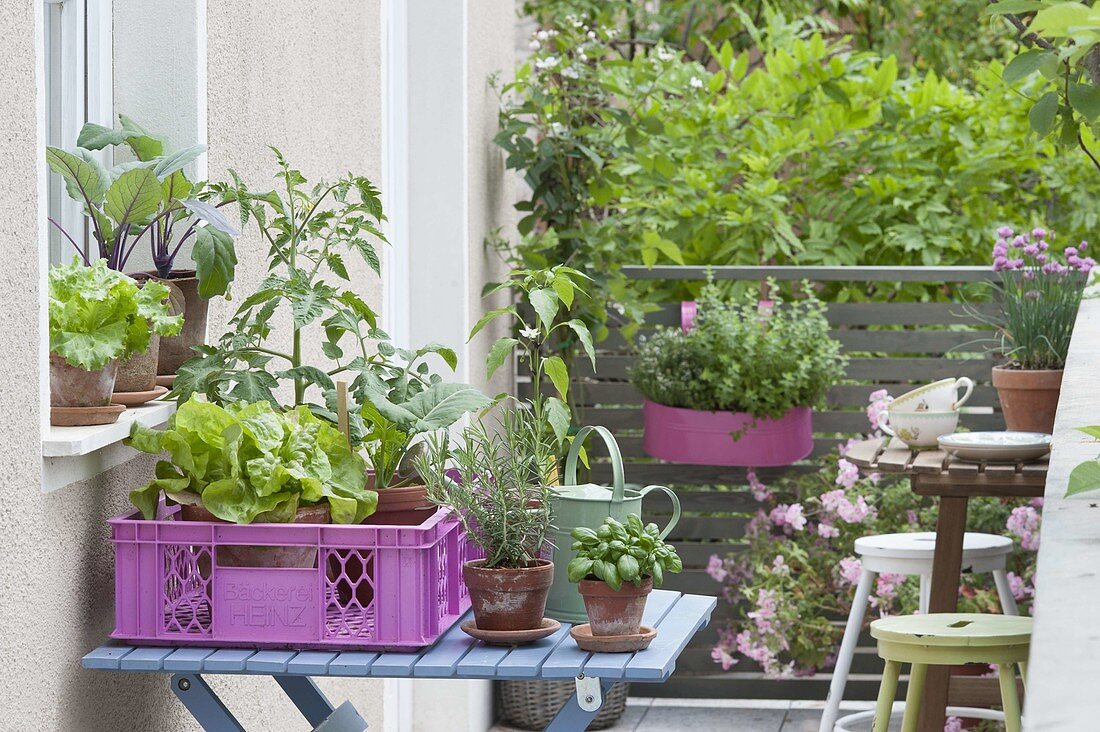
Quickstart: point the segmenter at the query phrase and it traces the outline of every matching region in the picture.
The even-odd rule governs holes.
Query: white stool
[[[913,532],[862,537],[855,542],[855,552],[861,559],[862,569],[836,662],[819,732],[835,732],[839,709],[870,596],[872,584],[878,574],[890,573],[911,576],[915,575],[920,577],[919,612],[927,614],[936,535],[932,532]],[[964,534],[962,567],[964,571],[993,573],[1003,613],[1016,616],[1018,612],[1006,575],[1006,561],[1013,548],[1013,540],[1001,536],[968,532]]]

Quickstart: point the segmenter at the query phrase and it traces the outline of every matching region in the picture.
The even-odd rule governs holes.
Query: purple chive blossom
[[[1003,226],[997,229],[997,233],[1000,237],[1005,238],[1009,237],[1013,235],[1013,229],[1007,226]]]
[[[1012,246],[1016,248],[1022,248],[1027,245],[1027,240],[1024,235],[1019,235],[1014,237],[1012,241]]]
[[[1024,273],[1024,278],[1028,280],[1034,280],[1036,276],[1036,273],[1034,269],[1027,269]]]
[[[1078,248],[1079,251],[1083,251],[1087,248],[1088,244],[1087,240],[1082,240],[1079,245]]]
[[[1039,252],[1038,246],[1035,244],[1030,244],[1024,247],[1024,253],[1029,256],[1036,256]]]
[[[1091,271],[1096,266],[1096,261],[1090,257],[1080,259],[1077,266],[1080,272],[1087,273]]]
[[[1035,258],[1037,262],[1042,263],[1047,261],[1048,257],[1045,253],[1040,252]]]
[[[1041,227],[1037,227],[1032,230],[1032,236],[1038,239],[1046,238],[1047,234],[1047,231]]]
[[[1068,247],[1063,251],[1067,257],[1073,257],[1078,255],[1078,249],[1074,247]]]

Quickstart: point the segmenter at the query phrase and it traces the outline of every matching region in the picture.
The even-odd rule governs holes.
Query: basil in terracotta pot
[[[997,390],[1008,430],[1052,433],[1062,377],[1077,312],[1095,260],[1086,256],[1087,242],[1082,241],[1077,247],[1066,247],[1060,257],[1052,248],[1053,234],[1040,227],[1018,234],[1006,226],[998,229],[993,252],[993,270],[1001,276],[997,288],[1002,309],[1000,316],[994,319],[982,318],[997,329],[997,351],[1010,360],[993,368],[992,381]]]
[[[553,562],[541,558],[551,520],[550,485],[556,462],[556,442],[529,406],[523,404],[502,410],[494,426],[478,420],[453,441],[445,432],[429,438],[425,451],[413,463],[427,486],[427,497],[434,503],[451,509],[464,526],[469,540],[482,553],[483,558],[465,562],[462,574],[469,590],[478,631],[525,631],[542,627],[547,596],[553,577]]]
[[[681,572],[683,564],[674,548],[660,539],[660,528],[654,522],[644,526],[637,514],[629,514],[624,524],[610,516],[596,529],[581,527],[574,530],[572,549],[577,553],[567,566],[569,581],[578,582],[593,636],[621,636],[638,634],[647,599],[654,586],[660,587],[666,573]]]

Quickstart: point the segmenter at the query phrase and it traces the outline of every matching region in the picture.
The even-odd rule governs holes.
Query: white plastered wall
[[[0,143],[0,239],[7,254],[0,281],[6,295],[0,326],[6,345],[0,382],[0,471],[6,496],[0,533],[0,588],[0,730],[193,730],[198,728],[169,691],[165,675],[92,673],[79,668],[79,657],[106,638],[113,625],[113,560],[105,520],[127,508],[126,490],[150,479],[154,459],[142,457],[50,494],[41,491],[42,368],[45,338],[42,303],[45,203],[41,129],[41,3],[36,0],[9,0],[0,4]],[[334,177],[350,170],[368,175],[382,185],[382,91],[378,0],[282,0],[277,14],[265,0],[218,0],[206,7],[206,76],[188,88],[208,103],[193,119],[160,110],[136,79],[116,74],[116,111],[130,111],[150,128],[167,134],[173,148],[190,144],[190,130],[207,132],[210,177],[231,166],[257,188],[269,183],[273,168],[265,143],[277,144],[308,177]],[[487,73],[510,70],[512,7],[504,0],[469,1],[462,33],[462,132],[455,143],[463,147],[462,218],[434,224],[460,228],[456,238],[467,274],[452,286],[461,315],[447,340],[465,340],[462,332],[481,313],[480,284],[499,275],[482,249],[483,236],[509,219],[502,158],[492,145],[497,103],[484,83]],[[416,730],[485,729],[491,714],[486,684],[418,683]],[[269,678],[215,677],[210,681],[247,729],[301,730],[302,719]],[[374,729],[394,729],[392,720],[382,720],[383,683],[375,680],[322,681],[332,700],[351,699]],[[237,293],[253,287],[265,273],[265,249],[251,231],[240,239]],[[115,37],[142,24],[140,0],[116,0]],[[465,378],[480,384],[489,335],[465,349]],[[354,268],[355,289],[381,308],[381,282],[362,264]],[[222,332],[235,304],[215,301],[211,310],[211,334]],[[139,58],[128,45],[119,57],[128,67]],[[491,391],[507,388],[508,374],[504,372]]]

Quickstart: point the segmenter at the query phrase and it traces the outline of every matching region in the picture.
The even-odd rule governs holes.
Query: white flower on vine
[[[529,48],[534,51],[540,50],[541,46],[541,42],[537,39],[532,39],[529,44]]]
[[[703,81],[699,77],[693,76],[690,80],[690,86],[695,89],[699,89],[703,87]]]
[[[520,331],[520,335],[525,338],[530,339],[534,339],[538,337],[539,333],[538,328],[525,328]]]
[[[555,56],[550,56],[536,61],[536,68],[541,71],[552,69],[559,64],[559,59]]]
[[[563,136],[567,130],[567,126],[562,123],[558,122],[551,122],[548,126],[547,131],[550,136]]]
[[[535,35],[536,40],[540,41],[544,41],[548,40],[551,36],[547,30],[539,30]]]
[[[562,69],[560,73],[562,77],[573,79],[579,79],[580,75],[578,71],[574,67],[570,66]]]
[[[667,62],[672,60],[677,56],[674,52],[667,48],[662,46],[663,47],[658,48],[656,54],[659,60]]]

